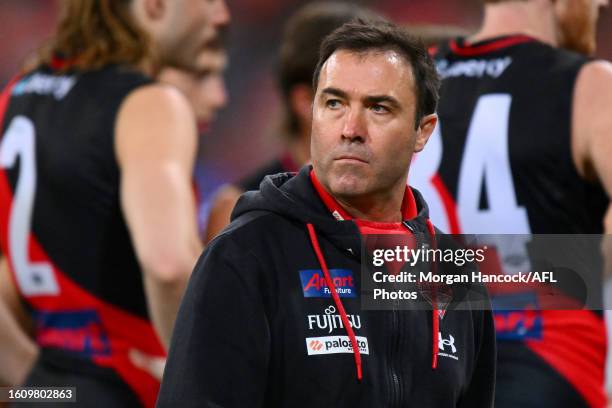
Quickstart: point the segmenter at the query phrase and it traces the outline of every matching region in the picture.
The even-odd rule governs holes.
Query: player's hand
[[[132,364],[147,372],[155,378],[161,381],[162,379],[164,369],[166,362],[166,358],[162,357],[155,356],[144,353],[139,350],[135,349],[131,349],[129,352],[129,358]]]

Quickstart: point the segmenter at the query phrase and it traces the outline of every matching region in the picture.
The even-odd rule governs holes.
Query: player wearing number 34
[[[237,203],[231,224],[210,243],[194,270],[177,319],[157,407],[195,406],[224,407],[378,407],[391,406],[485,408],[493,405],[495,346],[492,314],[468,299],[469,310],[438,310],[437,301],[423,309],[377,311],[361,309],[361,236],[386,231],[429,243],[436,233],[421,195],[405,183],[413,152],[422,150],[434,128],[439,80],[432,61],[424,49],[401,29],[387,22],[355,22],[345,24],[325,38],[315,74],[311,147],[312,163],[297,174],[283,173],[264,178],[259,191],[246,192]]]
[[[442,80],[438,126],[427,146],[412,165],[408,181],[423,193],[430,207],[431,218],[444,232],[470,234],[514,234],[521,245],[498,245],[505,273],[525,271],[529,262],[527,241],[533,248],[532,234],[599,234],[612,232],[612,211],[607,210],[612,187],[612,64],[587,57],[594,51],[598,7],[607,4],[608,0],[486,0],[483,26],[474,36],[450,41],[439,46],[434,56]],[[607,406],[603,383],[606,352],[605,323],[601,311],[538,310],[538,302],[529,301],[529,305],[494,312],[499,347],[495,408],[599,408]],[[508,305],[508,294],[491,292],[493,303]],[[580,256],[597,258],[598,245],[592,245],[593,255],[582,248]],[[604,253],[611,267],[612,252],[609,244]],[[533,293],[524,292],[514,298],[529,298]]]

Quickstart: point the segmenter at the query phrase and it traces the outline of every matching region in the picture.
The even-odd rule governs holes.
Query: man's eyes
[[[378,113],[389,113],[390,111],[391,110],[387,107],[383,105],[377,104],[375,104],[370,107],[370,108],[373,112]]]
[[[375,113],[380,114],[390,113],[391,109],[385,105],[379,104],[371,104],[368,108]],[[339,109],[342,105],[342,101],[338,99],[329,99],[325,101],[325,107],[331,109]]]
[[[340,107],[341,105],[341,104],[340,100],[336,99],[328,99],[325,103],[326,107],[328,108],[335,109]]]

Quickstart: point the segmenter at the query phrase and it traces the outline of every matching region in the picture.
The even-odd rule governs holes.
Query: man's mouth
[[[340,161],[350,163],[354,163],[367,164],[368,162],[367,160],[361,157],[353,155],[341,155],[334,159],[336,161]]]

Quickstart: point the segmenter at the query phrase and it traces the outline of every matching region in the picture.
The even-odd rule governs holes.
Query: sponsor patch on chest
[[[353,353],[353,348],[349,336],[324,336],[322,337],[309,337],[305,339],[307,351],[308,355],[320,355],[346,353]],[[366,337],[356,336],[356,340],[360,353],[365,355],[369,355],[368,339]]]
[[[331,291],[328,285],[323,272],[317,269],[301,270],[299,271],[304,297],[319,298],[331,298]],[[347,269],[329,269],[330,277],[340,298],[357,298],[355,282],[352,271]]]

